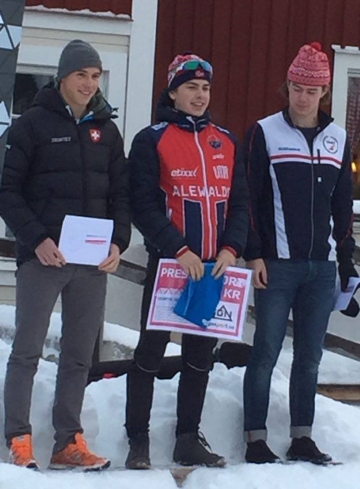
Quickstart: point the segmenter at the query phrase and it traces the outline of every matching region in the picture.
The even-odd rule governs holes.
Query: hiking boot
[[[38,470],[39,466],[33,455],[32,442],[30,433],[12,438],[10,442],[9,462],[15,465],[32,469]]]
[[[197,465],[211,467],[224,467],[226,464],[225,458],[209,451],[212,449],[201,432],[197,433],[189,433],[178,435],[174,449],[173,458],[176,463],[186,466]]]
[[[304,436],[300,438],[293,438],[291,445],[286,454],[287,460],[298,461],[307,461],[318,465],[325,464],[332,461],[331,456],[325,453],[320,452],[314,441],[309,437]]]
[[[270,450],[265,440],[258,440],[256,441],[247,443],[247,448],[245,456],[246,463],[264,464],[265,463],[275,463],[280,462],[280,458]]]
[[[130,449],[126,460],[125,465],[127,469],[132,469],[145,470],[151,468],[151,464],[149,454],[149,437],[148,433],[141,433],[129,438],[129,443]]]
[[[98,456],[91,452],[87,447],[87,445],[84,439],[80,433],[75,433],[74,442],[69,443],[65,448],[52,455],[50,462],[49,468],[56,470],[73,469],[77,468],[86,471],[100,470],[108,468],[110,465],[110,461],[104,458]]]

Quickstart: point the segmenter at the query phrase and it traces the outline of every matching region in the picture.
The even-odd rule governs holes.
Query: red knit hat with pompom
[[[288,70],[287,76],[288,80],[297,83],[310,86],[322,86],[330,84],[331,78],[329,62],[327,55],[322,50],[321,44],[317,42],[313,42],[309,45],[305,45],[300,48],[298,53]]]

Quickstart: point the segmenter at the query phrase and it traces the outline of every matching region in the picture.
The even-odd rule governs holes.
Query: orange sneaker
[[[38,470],[39,466],[35,459],[33,454],[31,437],[30,433],[12,438],[10,444],[9,461],[13,464],[19,466]]]
[[[80,433],[76,433],[74,442],[70,443],[63,449],[52,456],[50,462],[49,468],[54,470],[73,469],[77,468],[86,471],[107,469],[110,465],[110,461],[104,458],[99,457],[90,451],[87,447],[87,445],[84,439]]]

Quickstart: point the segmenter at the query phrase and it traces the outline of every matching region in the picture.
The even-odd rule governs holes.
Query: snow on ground
[[[225,469],[198,469],[189,475],[184,485],[186,489],[288,489],[318,489],[325,486],[334,489],[358,489],[360,469],[360,408],[339,403],[321,396],[317,396],[317,411],[313,434],[320,448],[332,454],[333,458],[346,463],[340,466],[320,467],[305,463],[257,466],[244,464],[245,445],[242,440],[242,385],[244,368],[227,369],[224,365],[216,364],[211,374],[203,415],[201,427],[213,449],[227,458],[229,466]],[[144,489],[176,489],[176,484],[167,470],[136,471],[111,470],[100,473],[55,473],[48,471],[39,473],[0,462],[0,489],[62,489]],[[127,451],[127,442],[124,429],[125,387],[125,375],[116,379],[107,379],[89,385],[86,390],[82,419],[86,438],[91,449],[111,459],[113,467],[123,467]],[[170,464],[174,441],[176,395],[178,375],[172,380],[156,380],[154,402],[151,424],[151,454],[153,466]],[[52,445],[51,411],[56,370],[56,364],[41,360],[35,382],[33,399],[32,418],[35,453],[44,470],[49,462]],[[283,458],[289,445],[288,430],[289,423],[288,404],[288,371],[291,360],[291,351],[287,349],[282,354],[273,377],[270,408],[268,422],[270,447]],[[360,370],[359,363],[326,351],[321,369],[320,382],[358,382]],[[135,346],[137,334],[120,327],[106,324],[105,338],[120,341],[130,347]],[[0,339],[0,393],[3,387],[6,363],[10,350],[10,345]],[[13,328],[14,308],[0,305],[0,326]],[[59,315],[53,314],[49,335],[58,335],[60,323]],[[8,451],[0,438],[0,459],[6,460]],[[3,427],[3,400],[0,394],[0,431]],[[178,353],[178,346],[174,345],[172,353]]]

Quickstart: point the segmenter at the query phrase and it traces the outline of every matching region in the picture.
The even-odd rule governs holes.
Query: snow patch
[[[70,10],[62,8],[48,8],[42,5],[37,6],[33,6],[25,7],[25,11],[40,12],[61,13],[73,15],[78,15],[95,17],[106,18],[114,18],[126,20],[131,20],[131,17],[127,14],[115,14],[111,11],[103,12],[94,12],[88,9],[76,10]]]

